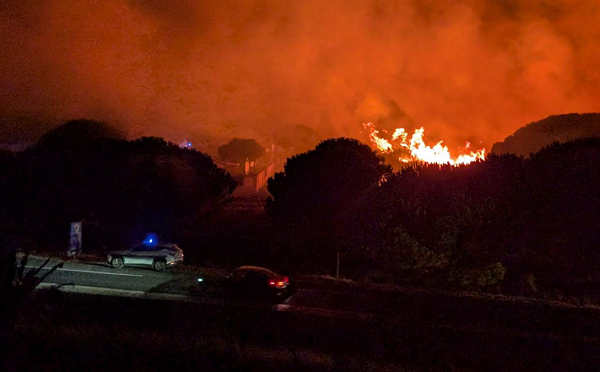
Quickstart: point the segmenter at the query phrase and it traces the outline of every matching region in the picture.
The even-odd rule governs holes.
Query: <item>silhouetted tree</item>
[[[45,142],[32,149],[16,154],[4,171],[11,174],[0,181],[4,204],[0,217],[10,224],[11,234],[20,237],[28,237],[32,240],[27,245],[35,244],[46,249],[65,249],[69,222],[84,221],[84,247],[91,248],[113,247],[139,239],[149,231],[158,232],[162,238],[179,242],[192,232],[196,223],[230,197],[236,184],[228,173],[214,164],[209,156],[195,150],[183,149],[160,138],[147,138],[131,141],[100,137],[87,139],[85,145],[67,141],[58,146],[58,141]],[[73,133],[62,127],[60,138],[73,138]]]
[[[284,172],[277,173],[268,183],[268,190],[272,196],[269,205],[269,211],[279,220],[297,221],[302,220],[324,223],[333,216],[342,212],[354,201],[370,188],[377,187],[384,176],[391,172],[391,167],[367,145],[353,139],[340,138],[323,141],[313,150],[294,156],[287,161],[284,167]]]
[[[265,154],[265,149],[261,146],[253,139],[247,139],[233,138],[230,142],[219,147],[218,150],[219,155],[223,160],[238,163],[243,163],[247,160],[254,161]]]
[[[88,145],[100,139],[124,139],[123,134],[115,128],[105,123],[92,120],[82,119],[65,122],[60,126],[49,131],[41,137],[37,144],[37,148],[44,147],[49,147],[69,149],[77,148]]]
[[[331,259],[331,253],[346,244],[340,240],[347,222],[352,219],[357,212],[355,208],[360,198],[370,189],[377,188],[387,174],[391,172],[391,167],[367,145],[353,139],[339,138],[322,141],[315,149],[288,159],[284,167],[284,172],[278,173],[268,181],[268,190],[272,196],[268,203],[268,210],[275,222],[280,224],[287,232],[292,250],[296,253],[304,254],[304,259],[312,259],[314,264]]]
[[[514,212],[522,207],[522,159],[512,156],[492,157],[486,161],[460,167],[417,164],[396,173],[384,184],[363,200],[360,217],[349,231],[355,235],[352,241],[366,248],[375,262],[374,266],[384,269],[389,275],[406,276],[406,269],[420,274],[444,269],[448,275],[450,270],[483,267],[498,262],[512,251],[516,251],[521,246],[515,243],[515,236],[520,236],[519,227],[522,219]]]
[[[600,263],[597,253],[600,239],[600,140],[594,138],[547,146],[527,159],[513,155],[491,156],[485,161],[461,167],[415,165],[388,177],[387,182],[364,197],[354,227],[347,230],[357,249],[362,247],[373,266],[402,282],[411,278],[423,283],[439,274],[435,285],[487,285],[505,279],[509,287],[526,278],[532,290],[593,294],[600,279],[597,268]]]
[[[275,143],[285,149],[287,154],[291,154],[308,151],[318,145],[321,138],[319,134],[313,129],[303,125],[295,125],[290,127],[278,128],[273,134]]]
[[[527,177],[526,232],[523,236],[524,245],[528,248],[526,253],[528,258],[527,265],[546,289],[561,288],[569,292],[586,291],[588,286],[600,282],[598,249],[600,245],[600,138],[591,138],[567,143],[548,146],[533,155],[527,163]]]

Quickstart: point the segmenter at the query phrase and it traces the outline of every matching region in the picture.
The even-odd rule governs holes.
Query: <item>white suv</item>
[[[140,244],[129,249],[117,251],[113,251],[108,254],[108,262],[115,268],[121,268],[124,266],[147,266],[151,267],[157,271],[164,271],[166,268],[182,262],[184,257],[183,252],[176,244],[160,244],[154,245],[144,244]]]

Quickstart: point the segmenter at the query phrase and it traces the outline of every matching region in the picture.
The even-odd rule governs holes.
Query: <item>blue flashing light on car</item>
[[[142,243],[145,245],[150,246],[156,246],[158,243],[158,238],[156,234],[152,233],[151,233],[146,236]]]

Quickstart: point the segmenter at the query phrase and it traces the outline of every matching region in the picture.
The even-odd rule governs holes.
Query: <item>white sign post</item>
[[[81,252],[82,236],[82,222],[71,222],[70,236],[68,252],[67,253],[68,257],[72,257]]]

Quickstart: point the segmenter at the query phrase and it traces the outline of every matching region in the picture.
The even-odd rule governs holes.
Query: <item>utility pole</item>
[[[336,256],[336,279],[339,279],[340,275],[340,253],[338,249]]]

